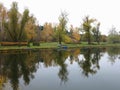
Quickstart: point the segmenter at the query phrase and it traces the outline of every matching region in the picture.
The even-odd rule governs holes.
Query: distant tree
[[[111,43],[120,43],[120,37],[119,32],[117,32],[115,27],[113,25],[109,32],[108,38],[108,42]]]
[[[103,42],[107,42],[107,36],[105,35],[101,35],[101,37],[100,41]]]
[[[54,29],[51,23],[47,23],[47,21],[44,25],[44,30],[41,31],[41,35],[40,36],[42,41],[47,42],[49,42],[53,40],[53,33]]]
[[[88,17],[90,16],[86,16],[83,20],[83,25],[82,23],[83,29],[85,32],[85,36],[88,42],[88,44],[91,44],[91,37],[92,25],[91,24],[96,21],[95,19],[91,18]]]
[[[79,43],[80,41],[80,37],[79,28],[77,27],[74,28],[71,24],[70,31],[70,35],[68,36],[70,36],[73,43]]]
[[[100,42],[100,38],[101,34],[99,30],[100,24],[101,23],[97,23],[97,24],[95,27],[94,26],[92,30],[95,41],[99,44]]]
[[[79,29],[80,35],[80,41],[85,41],[83,40],[84,38],[85,31],[83,29],[83,25],[81,25]]]
[[[9,12],[8,13],[8,18],[5,23],[5,29],[7,33],[7,37],[12,40],[9,41],[12,41],[17,42],[24,41],[26,40],[25,27],[26,24],[29,18],[28,19],[29,15],[29,10],[27,9],[25,9],[22,16],[18,11],[17,2],[13,2],[12,5],[12,6]]]

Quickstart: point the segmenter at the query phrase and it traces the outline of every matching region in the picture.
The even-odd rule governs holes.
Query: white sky
[[[101,23],[100,30],[102,33],[107,35],[109,31],[110,28],[114,25],[117,29],[117,31],[120,31],[120,4],[120,0],[0,0],[0,2],[4,4],[4,6],[8,9],[10,8],[13,1],[17,1],[18,3],[19,11],[22,12],[23,12],[24,8],[28,8],[29,9],[31,14],[32,14],[36,17],[39,22],[39,24],[43,25],[45,22],[58,23],[58,18],[61,12],[62,11],[66,11],[68,14],[69,24],[67,25],[73,24],[71,25],[79,27],[82,22],[82,20],[84,17],[84,16],[88,15],[93,18],[95,18]]]

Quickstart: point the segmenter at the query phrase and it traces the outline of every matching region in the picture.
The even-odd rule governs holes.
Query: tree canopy
[[[18,8],[18,4],[17,2],[13,2],[10,9],[8,10],[5,8],[3,4],[0,4],[0,40],[1,42],[5,41],[12,42],[20,42],[24,41],[31,42],[38,42],[36,43],[45,42],[58,42],[59,44],[66,43],[80,43],[83,41],[88,42],[88,44],[91,44],[93,42],[97,42],[98,44],[102,41],[103,42],[109,41],[107,42],[119,42],[119,32],[116,32],[113,27],[109,34],[107,39],[107,36],[105,35],[101,35],[100,28],[101,23],[94,18],[92,18],[89,16],[85,16],[83,19],[82,24],[78,27],[73,27],[73,25],[72,24],[69,28],[68,25],[68,13],[64,12],[61,12],[60,16],[58,18],[59,22],[57,23],[45,22],[43,25],[39,25],[37,21],[37,18],[33,16],[35,15],[30,15],[29,9],[24,9],[23,13],[20,13]],[[40,28],[42,26],[42,31]]]

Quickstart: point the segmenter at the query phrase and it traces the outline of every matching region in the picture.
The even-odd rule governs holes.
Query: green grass
[[[30,43],[30,47],[26,46],[20,46],[22,47],[16,46],[0,46],[0,50],[12,50],[16,49],[14,50],[19,49],[32,49],[45,48],[58,48],[58,44],[59,45],[57,42],[53,42],[47,43],[49,42],[45,43],[40,43],[40,46],[34,46],[31,44]],[[87,42],[83,42],[80,44],[66,44],[62,43],[62,44],[68,46],[66,47],[71,48],[84,47],[120,47],[120,44],[112,44],[104,43],[100,43],[99,45],[96,43],[95,42],[90,45],[87,44]]]

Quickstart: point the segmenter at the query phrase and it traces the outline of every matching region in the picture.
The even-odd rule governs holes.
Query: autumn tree
[[[44,30],[42,30],[40,34],[42,34],[40,36],[42,41],[49,42],[53,40],[53,33],[54,29],[51,23],[47,23],[47,21],[44,25]]]
[[[36,31],[37,29],[36,18],[34,16],[30,16],[28,21],[25,26],[25,30],[27,37],[28,42],[32,42],[36,37],[37,33]]]
[[[5,32],[4,27],[4,23],[7,17],[7,11],[5,7],[4,8],[3,4],[0,3],[0,41],[3,41],[5,38]]]
[[[25,26],[28,20],[29,12],[30,11],[28,9],[25,9],[22,16],[18,11],[17,2],[13,2],[12,5],[12,6],[9,12],[8,13],[8,20],[6,20],[5,25],[5,29],[7,33],[7,35],[10,40],[11,41],[18,42],[22,41],[26,41],[26,39]]]
[[[80,41],[80,37],[79,28],[77,27],[74,28],[71,24],[70,31],[70,36],[72,40],[73,43],[79,43]]]
[[[88,44],[91,44],[91,37],[92,25],[91,24],[96,21],[95,19],[91,18],[88,17],[90,16],[86,16],[83,20],[82,27],[83,25],[83,29],[85,32],[85,36],[88,42]]]

